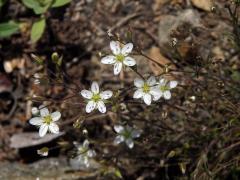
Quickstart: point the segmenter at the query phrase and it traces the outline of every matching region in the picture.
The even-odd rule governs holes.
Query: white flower
[[[152,101],[152,97],[153,99],[157,96],[158,97],[161,92],[160,91],[155,85],[156,85],[156,80],[154,76],[152,76],[148,78],[147,81],[141,80],[143,79],[136,78],[134,81],[134,85],[138,88],[134,93],[133,98],[136,99],[142,98],[144,102],[148,105],[150,105]]]
[[[110,90],[100,92],[99,89],[99,84],[98,86],[97,82],[93,82],[91,86],[91,91],[87,90],[83,90],[81,91],[81,95],[85,98],[89,100],[86,106],[86,112],[89,113],[93,111],[94,109],[98,109],[101,113],[105,113],[106,111],[106,107],[104,103],[104,100],[106,100],[112,97],[113,94],[112,91],[108,91]]]
[[[178,83],[177,81],[166,81],[168,80],[161,78],[163,79],[160,79],[158,84],[157,86],[160,91],[160,92],[161,93],[154,97],[154,99],[155,101],[160,99],[163,95],[164,99],[169,100],[171,98],[171,94],[170,90],[176,87]]]
[[[118,134],[115,139],[114,142],[115,145],[120,144],[120,143],[125,141],[126,145],[131,149],[134,147],[134,143],[133,139],[136,138],[140,137],[141,132],[138,130],[134,129],[131,127],[127,125],[127,126],[116,125],[115,124],[114,129],[117,133]]]
[[[31,119],[30,119],[29,123],[33,125],[38,126],[40,127],[39,132],[39,136],[42,137],[46,134],[48,130],[52,133],[57,134],[59,133],[59,128],[57,124],[55,122],[59,120],[61,116],[61,113],[57,111],[50,114],[48,109],[45,107],[41,109],[40,110],[40,117],[35,117]]]
[[[92,158],[96,156],[96,152],[93,150],[89,148],[89,141],[86,139],[83,143],[82,145],[78,144],[75,144],[75,145],[77,149],[77,155],[76,159],[81,163],[85,165],[87,167],[89,167],[89,158]]]
[[[127,66],[134,66],[136,63],[136,61],[132,58],[128,56],[131,52],[133,48],[133,44],[132,43],[128,43],[121,48],[120,45],[121,44],[117,41],[111,41],[110,44],[110,48],[112,51],[113,55],[109,55],[102,58],[101,61],[104,64],[113,64],[114,66],[114,75],[118,75],[121,71],[123,64]]]

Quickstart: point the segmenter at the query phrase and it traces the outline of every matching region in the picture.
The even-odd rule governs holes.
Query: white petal
[[[61,113],[57,111],[55,113],[54,111],[51,115],[53,121],[58,121],[60,119],[61,115]]]
[[[93,157],[96,156],[96,152],[93,150],[88,150],[87,153],[88,158],[89,157]]]
[[[114,125],[114,130],[118,133],[122,133],[124,131],[124,127],[120,125]]]
[[[40,126],[39,133],[40,138],[41,137],[45,136],[48,130],[48,125],[47,124],[43,124]]]
[[[109,55],[110,56],[106,56],[101,59],[101,63],[106,64],[113,64],[117,61],[116,60],[115,56]]]
[[[89,142],[87,139],[85,141],[84,139],[83,146],[84,148],[88,148],[90,143]]]
[[[158,95],[153,96],[153,101],[157,101],[158,100],[162,97],[163,93],[163,92],[160,91]]]
[[[29,122],[31,125],[40,126],[42,124],[43,124],[42,118],[40,117],[35,117],[31,119],[30,118]]]
[[[125,55],[125,56],[129,54],[129,52],[130,54],[133,48],[133,44],[132,43],[128,43],[125,45],[124,46],[121,51],[121,54]]]
[[[94,94],[98,94],[99,92],[99,87],[98,83],[94,81],[91,86],[91,90]]]
[[[114,75],[118,75],[121,71],[122,67],[122,63],[120,62],[116,62],[114,65]]]
[[[111,41],[110,44],[110,48],[112,51],[114,55],[116,55],[120,54],[121,51],[119,42],[117,41]]]
[[[132,66],[136,65],[136,61],[132,58],[130,57],[126,57],[123,61],[123,63],[127,66]]]
[[[49,110],[45,107],[44,107],[40,109],[40,115],[43,117],[47,116],[48,114],[49,116]]]
[[[163,94],[164,98],[167,100],[171,98],[171,94],[170,91],[165,91]]]
[[[169,86],[171,89],[176,87],[178,83],[177,81],[170,81],[169,84]]]
[[[158,95],[162,93],[161,92],[159,88],[155,86],[156,87],[152,87],[151,86],[150,91],[149,93],[154,96],[160,96]]]
[[[91,99],[93,95],[93,93],[91,91],[87,90],[82,90],[81,93],[82,96],[87,99]]]
[[[86,106],[86,112],[88,113],[92,112],[95,108],[96,107],[96,103],[93,101],[89,101],[87,105]]]
[[[132,136],[133,138],[137,138],[140,137],[140,133],[141,134],[139,130],[133,130],[132,132]]]
[[[166,80],[162,78],[162,79],[159,80],[159,84],[162,86],[165,86],[167,82]]]
[[[140,88],[144,85],[144,81],[143,80],[139,78],[135,78],[134,81],[134,85],[139,88]]]
[[[112,91],[108,90],[106,91],[104,91],[100,93],[100,97],[103,99],[108,99],[112,97],[113,93]]]
[[[57,124],[56,123],[52,123],[49,125],[49,129],[51,133],[58,134],[59,132],[59,128]]]
[[[147,83],[149,86],[152,86],[156,84],[156,78],[153,76],[152,76],[148,78]]]
[[[144,94],[142,90],[143,89],[139,89],[135,91],[133,97],[135,99],[141,98]]]
[[[134,143],[132,139],[130,138],[126,140],[127,147],[128,146],[131,150],[134,146]]]
[[[103,101],[99,101],[97,104],[98,109],[101,113],[105,113],[106,111],[106,107]]]
[[[121,135],[117,135],[119,136],[116,136],[115,140],[114,138],[114,143],[115,145],[119,144],[124,141],[124,137]]]
[[[149,94],[144,94],[143,99],[146,104],[149,105],[151,104],[151,95]]]

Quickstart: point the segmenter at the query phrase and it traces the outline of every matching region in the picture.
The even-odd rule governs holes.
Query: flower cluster
[[[137,77],[134,81],[134,85],[135,85],[137,89],[134,94],[133,97],[133,98],[137,99],[141,98],[147,105],[150,105],[153,99],[154,102],[155,101],[159,100],[162,96],[167,100],[171,98],[171,94],[170,90],[176,87],[177,85],[177,81],[169,81],[169,82],[165,79],[162,78],[157,82],[155,77],[154,76],[150,76],[146,81]]]
[[[176,87],[178,83],[177,81],[169,81],[161,77],[157,80],[153,75],[145,79],[140,75],[140,78],[135,78],[134,82],[135,90],[133,95],[133,99],[142,99],[146,105],[151,105],[152,101],[158,101],[162,96],[165,100],[169,100],[171,98],[171,94],[170,90]],[[113,69],[114,75],[118,75],[121,71],[124,66],[132,67],[136,65],[136,60],[129,56],[133,49],[133,43],[128,43],[124,45],[117,41],[110,41],[110,48],[113,54],[102,57],[101,62],[105,64],[113,65]],[[114,93],[110,90],[100,91],[100,88],[97,82],[93,81],[91,85],[90,90],[84,89],[79,93],[82,97],[86,99],[86,105],[85,109],[86,113],[90,113],[97,109],[101,113],[106,113],[107,111],[106,102],[107,104]],[[37,116],[29,120],[30,124],[35,125],[40,127],[39,132],[39,136],[42,137],[49,131],[52,133],[59,133],[59,128],[56,122],[60,119],[61,115],[60,112],[56,112],[50,113],[46,107],[42,107],[38,108],[34,107],[32,110],[32,115]],[[134,139],[140,137],[141,131],[131,127],[128,125],[124,126],[120,125],[114,125],[114,129],[117,134],[114,141],[114,144],[117,145],[124,142],[131,150],[134,146]],[[96,152],[89,147],[89,141],[85,140],[82,144],[75,144],[77,150],[77,155],[74,159],[74,162],[77,161],[88,168],[90,166],[89,159],[96,156]],[[42,149],[46,151],[39,151],[39,154],[47,155],[46,149]],[[137,68],[131,68],[135,71]],[[38,80],[34,82],[38,84]],[[35,78],[39,78],[37,75]],[[138,75],[140,73],[136,72]]]

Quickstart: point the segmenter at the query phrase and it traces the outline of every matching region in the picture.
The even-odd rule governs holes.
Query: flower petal
[[[134,85],[139,88],[140,88],[144,85],[144,81],[143,80],[139,78],[135,78],[134,81]]]
[[[171,94],[170,91],[165,91],[163,94],[164,98],[167,100],[171,98]]]
[[[52,120],[54,121],[58,121],[61,117],[61,113],[57,111],[52,113],[51,114]]]
[[[110,44],[110,48],[112,51],[114,55],[116,55],[120,54],[121,51],[119,42],[117,41],[111,41]]]
[[[82,96],[87,99],[91,99],[93,95],[93,93],[91,91],[87,90],[82,90],[81,93]]]
[[[124,141],[124,137],[121,135],[117,135],[119,136],[116,136],[115,140],[114,138],[114,143],[115,145],[119,144]]]
[[[146,104],[149,105],[151,104],[151,95],[149,94],[144,94],[143,99]]]
[[[132,133],[131,133],[133,138],[136,138],[140,137],[141,134],[139,130],[133,130]]]
[[[106,107],[103,101],[99,101],[97,104],[98,109],[101,113],[105,113],[106,111]]]
[[[177,81],[170,81],[169,84],[169,86],[171,89],[176,87],[178,83]]]
[[[110,56],[106,56],[101,59],[101,63],[106,64],[113,64],[117,61],[116,60],[115,56],[109,55]]]
[[[161,92],[159,88],[155,86],[156,87],[152,87],[151,86],[150,91],[149,93],[154,96],[159,96],[157,95],[161,94]]]
[[[162,97],[163,93],[163,92],[160,91],[158,95],[153,96],[153,101],[157,101],[158,100]]]
[[[124,46],[121,51],[121,55],[122,53],[125,57],[126,56],[130,53],[131,53],[131,52],[133,48],[133,44],[132,43],[128,43],[125,45]]]
[[[114,125],[114,130],[118,133],[122,133],[124,131],[124,127],[120,125]]]
[[[43,117],[47,116],[48,114],[49,116],[49,110],[45,107],[41,108],[40,109],[40,115]]]
[[[94,94],[98,94],[99,92],[99,87],[98,83],[94,81],[91,86],[91,90]]]
[[[49,129],[51,133],[58,134],[59,132],[59,128],[57,124],[56,123],[52,123],[49,125]]]
[[[100,97],[103,99],[108,99],[112,97],[113,93],[112,91],[108,90],[106,91],[104,91],[100,93]]]
[[[40,138],[41,137],[45,136],[48,130],[48,125],[47,124],[43,124],[40,126],[39,133]]]
[[[88,150],[87,152],[87,156],[90,157],[95,157],[96,156],[96,152],[93,150]]]
[[[29,122],[31,125],[40,126],[42,124],[43,124],[42,118],[40,117],[35,117],[31,119],[30,118]]]
[[[95,108],[96,107],[96,103],[93,101],[89,101],[87,105],[86,106],[86,112],[88,113],[92,112]]]
[[[132,66],[136,65],[136,63],[135,59],[134,59],[130,57],[126,57],[123,61],[123,63],[127,66]]]
[[[135,99],[141,98],[144,94],[142,89],[139,89],[135,91],[133,97]]]
[[[132,139],[130,138],[129,138],[125,141],[127,145],[131,150],[134,146],[134,143]]]
[[[116,62],[114,65],[114,75],[118,75],[121,71],[122,67],[122,63],[120,62]]]
[[[84,139],[83,146],[84,148],[88,148],[90,143],[89,142],[87,139],[85,141]]]
[[[147,81],[147,84],[150,86],[152,86],[156,84],[156,78],[154,76],[150,76]]]
[[[167,81],[166,80],[162,78],[162,79],[159,80],[159,85],[164,86],[166,85]]]

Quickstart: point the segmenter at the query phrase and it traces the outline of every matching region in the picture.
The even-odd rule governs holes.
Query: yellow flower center
[[[92,98],[92,100],[95,102],[99,102],[97,101],[101,100],[101,98],[99,94],[94,94]]]
[[[165,86],[160,86],[160,89],[162,92],[170,90],[169,89],[169,87]]]
[[[52,121],[52,117],[49,115],[48,115],[43,118],[43,122],[49,125],[50,125],[50,124]]]
[[[143,87],[142,88],[144,93],[148,93],[150,90],[150,88],[148,84],[144,83]]]
[[[124,55],[120,54],[116,55],[116,57],[117,61],[122,62],[123,62],[123,61],[125,57]]]

